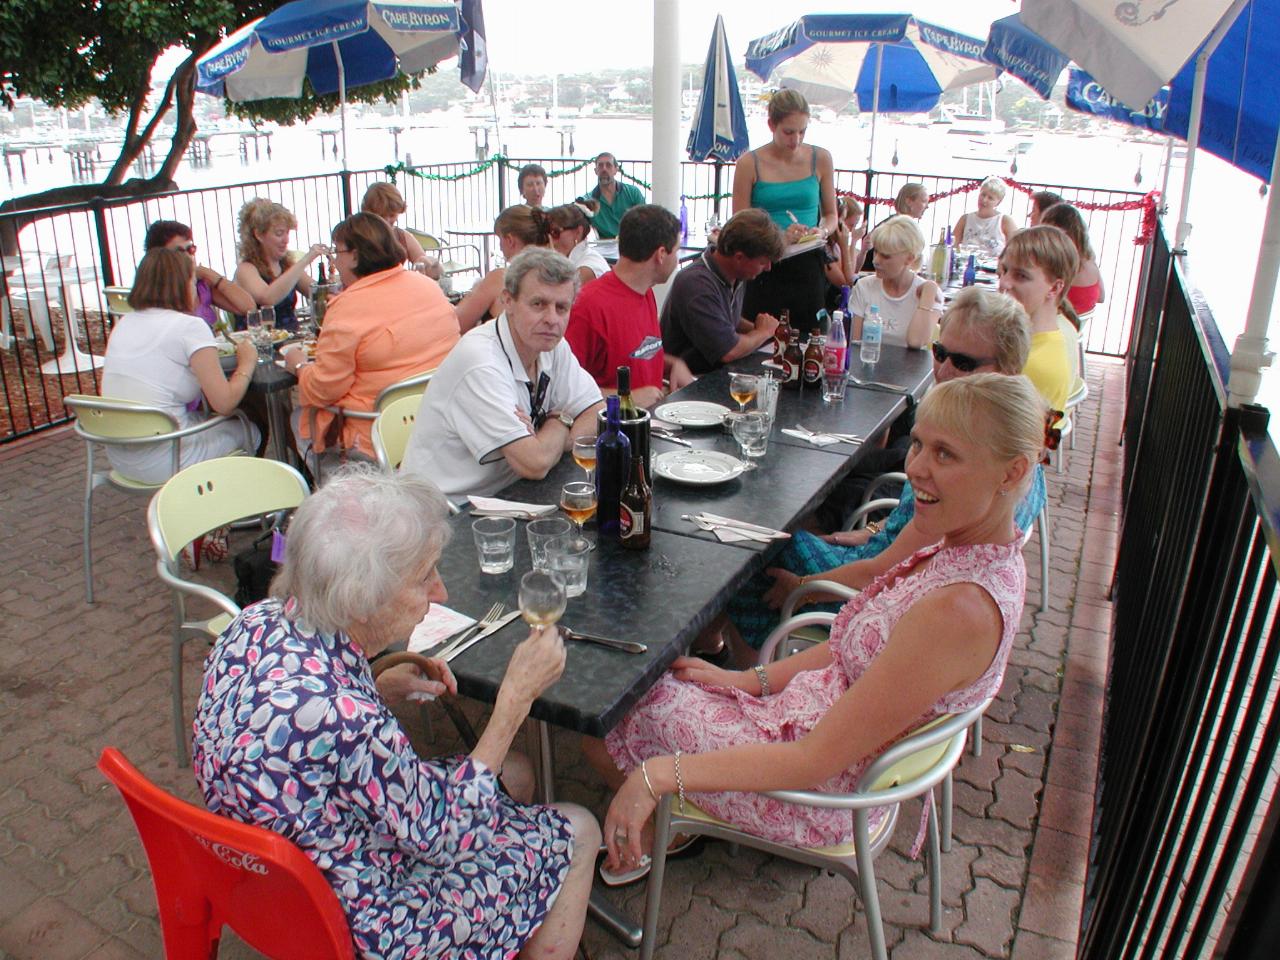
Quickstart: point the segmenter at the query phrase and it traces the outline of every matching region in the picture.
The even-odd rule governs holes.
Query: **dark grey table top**
[[[683,486],[655,477],[652,543],[648,552],[630,552],[606,541],[592,553],[587,594],[570,600],[563,623],[581,631],[648,643],[650,652],[640,656],[572,643],[564,677],[532,706],[533,717],[598,737],[614,726],[738,589],[786,543],[745,541],[725,544],[680,517],[705,510],[789,531],[856,465],[864,445],[840,444],[821,448],[783,437],[776,428],[759,468],[723,485],[704,487]],[[480,575],[468,515],[452,518],[454,536],[438,567],[450,592],[448,606],[478,617],[499,599],[514,608],[520,576],[530,568],[523,522],[517,521],[516,565],[512,571],[499,576]],[[873,437],[905,409],[909,401],[902,395],[851,387],[843,404],[825,405],[818,390],[781,393],[778,408],[780,426],[801,422],[815,430],[834,429]],[[516,621],[457,658],[452,665],[463,694],[492,703],[514,647],[528,632]],[[920,396],[932,378],[929,353],[886,346],[874,378],[904,385]],[[567,455],[542,481],[518,481],[502,493],[505,498],[534,503],[557,503],[563,483],[585,476]],[[703,399],[733,405],[728,396],[728,370],[707,374],[672,399]],[[717,430],[686,430],[681,435],[697,447],[738,454],[732,436]],[[741,360],[731,368],[756,371],[763,354]],[[654,438],[654,454],[683,448]]]
[[[565,674],[531,707],[533,717],[595,736],[603,736],[640,698],[750,575],[744,551],[660,531],[654,532],[648,552],[628,552],[612,542],[601,544],[591,553],[586,594],[570,599],[562,623],[583,632],[646,643],[646,654],[631,654],[570,641]],[[481,575],[468,516],[453,517],[454,536],[438,566],[449,593],[447,606],[478,618],[497,600],[515,609],[520,577],[531,568],[523,522],[518,522],[514,569],[502,575]],[[464,695],[493,703],[514,647],[527,636],[528,628],[519,618],[454,659],[451,665]]]

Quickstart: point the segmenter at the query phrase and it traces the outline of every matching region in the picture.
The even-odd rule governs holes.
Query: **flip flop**
[[[599,869],[599,875],[602,882],[608,887],[622,887],[636,882],[647,876],[651,869],[651,858],[647,854],[642,856],[638,864],[633,869],[617,872],[609,871],[602,862]],[[668,849],[667,859],[690,855],[701,847],[701,842],[706,838],[701,835],[691,835],[679,844]]]

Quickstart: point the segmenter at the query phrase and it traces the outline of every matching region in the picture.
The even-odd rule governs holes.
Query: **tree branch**
[[[193,110],[197,56],[193,53],[182,64],[170,79],[170,91],[176,92],[177,119],[168,154],[156,175],[156,179],[172,179],[197,129]]]

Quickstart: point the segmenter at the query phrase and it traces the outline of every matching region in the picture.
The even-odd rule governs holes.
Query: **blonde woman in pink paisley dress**
[[[603,741],[587,741],[585,751],[616,793],[604,824],[609,872],[633,871],[644,863],[651,837],[650,817],[660,794],[683,791],[702,809],[767,839],[799,846],[833,845],[852,840],[853,813],[786,804],[758,793],[782,788],[850,792],[864,768],[883,748],[930,718],[974,707],[998,691],[1021,614],[1025,584],[1020,535],[1012,517],[1043,451],[1045,410],[1034,387],[1022,376],[979,374],[935,386],[919,408],[906,470],[917,495],[917,522],[936,542],[869,583],[850,583],[863,591],[838,613],[827,642],[758,670],[729,671],[683,656]]]

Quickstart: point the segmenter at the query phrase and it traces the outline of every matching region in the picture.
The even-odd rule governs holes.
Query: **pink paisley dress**
[[[1020,540],[1007,545],[990,544],[944,548],[937,544],[916,553],[873,582],[840,610],[831,628],[829,646],[833,662],[824,668],[798,673],[784,689],[768,697],[758,697],[733,688],[712,687],[664,676],[606,737],[608,752],[623,771],[630,772],[646,758],[675,752],[702,753],[746,743],[791,742],[805,736],[883,650],[896,623],[915,602],[929,592],[954,583],[975,582],[995,600],[1004,621],[999,647],[986,671],[968,687],[942,696],[911,727],[941,715],[975,707],[998,692],[1020,619],[1026,585]],[[690,793],[700,809],[766,839],[795,846],[828,846],[852,841],[853,812],[793,805],[753,792]],[[873,757],[867,757],[816,788],[826,792],[851,792]],[[870,828],[874,831],[889,810],[885,808],[872,812]],[[930,557],[932,561],[909,577],[905,575]]]

